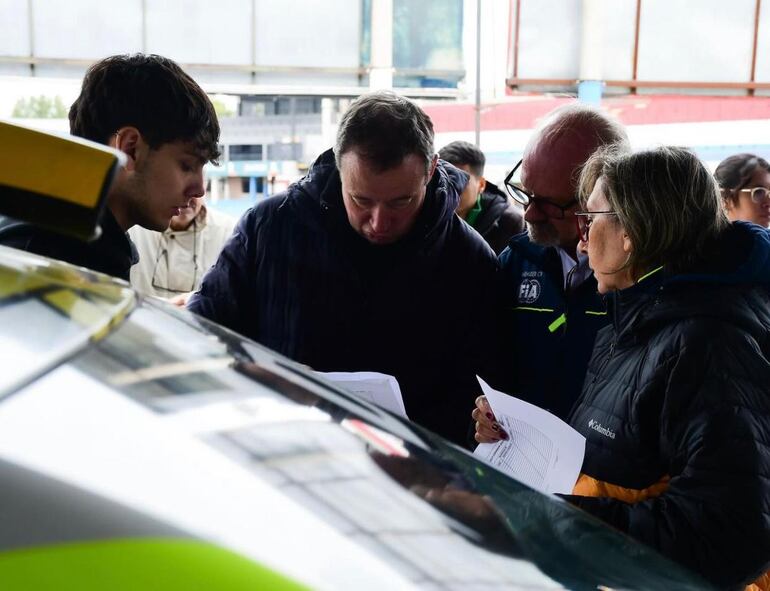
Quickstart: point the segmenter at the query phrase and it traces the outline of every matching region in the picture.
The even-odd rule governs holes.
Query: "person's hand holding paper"
[[[478,402],[474,415],[477,421],[477,439],[490,439],[496,443],[480,443],[473,454],[496,468],[528,486],[546,493],[571,493],[581,469],[585,448],[585,438],[557,417],[536,406],[493,389],[479,378],[482,389],[487,399]],[[502,430],[507,437],[498,434]],[[479,431],[479,424],[484,428]]]
[[[506,440],[510,437],[499,424],[487,400],[486,396],[481,395],[477,397],[475,402],[476,406],[472,413],[472,417],[475,422],[475,440],[479,443],[494,443],[501,440]]]

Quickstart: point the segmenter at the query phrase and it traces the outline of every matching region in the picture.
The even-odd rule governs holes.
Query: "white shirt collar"
[[[577,261],[563,249],[557,246],[556,249],[559,255],[562,264],[563,278],[563,286],[566,292],[568,287],[567,282],[569,278],[573,289],[582,284],[592,273],[587,263],[587,255],[578,254],[578,259]],[[570,272],[573,275],[570,277]]]

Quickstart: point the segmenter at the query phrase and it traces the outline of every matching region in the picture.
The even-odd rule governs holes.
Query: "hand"
[[[472,417],[475,421],[475,440],[480,443],[494,443],[503,440],[508,440],[509,436],[497,422],[495,417],[487,401],[485,396],[480,396],[475,400],[476,406],[472,413]]]
[[[181,308],[185,308],[187,303],[193,292],[186,293],[180,294],[167,299],[168,302],[177,307]]]

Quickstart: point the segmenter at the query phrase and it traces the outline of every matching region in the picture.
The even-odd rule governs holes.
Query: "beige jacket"
[[[179,231],[167,230],[161,233],[134,226],[128,232],[138,251],[140,258],[139,262],[130,269],[130,284],[141,293],[166,298],[197,290],[204,274],[215,262],[225,243],[232,233],[237,220],[212,209],[208,209],[204,205],[193,223],[187,230]]]

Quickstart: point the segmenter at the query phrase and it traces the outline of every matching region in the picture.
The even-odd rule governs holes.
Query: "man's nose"
[[[202,168],[199,173],[196,174],[194,180],[192,180],[187,192],[186,191],[186,196],[191,197],[203,197],[205,194],[205,180]]]
[[[390,224],[388,214],[384,210],[384,208],[378,206],[371,210],[370,224],[375,233],[381,233],[387,230]]]
[[[524,217],[525,221],[530,222],[541,222],[546,220],[547,218],[534,203],[530,203],[528,207],[525,209],[525,213]]]

